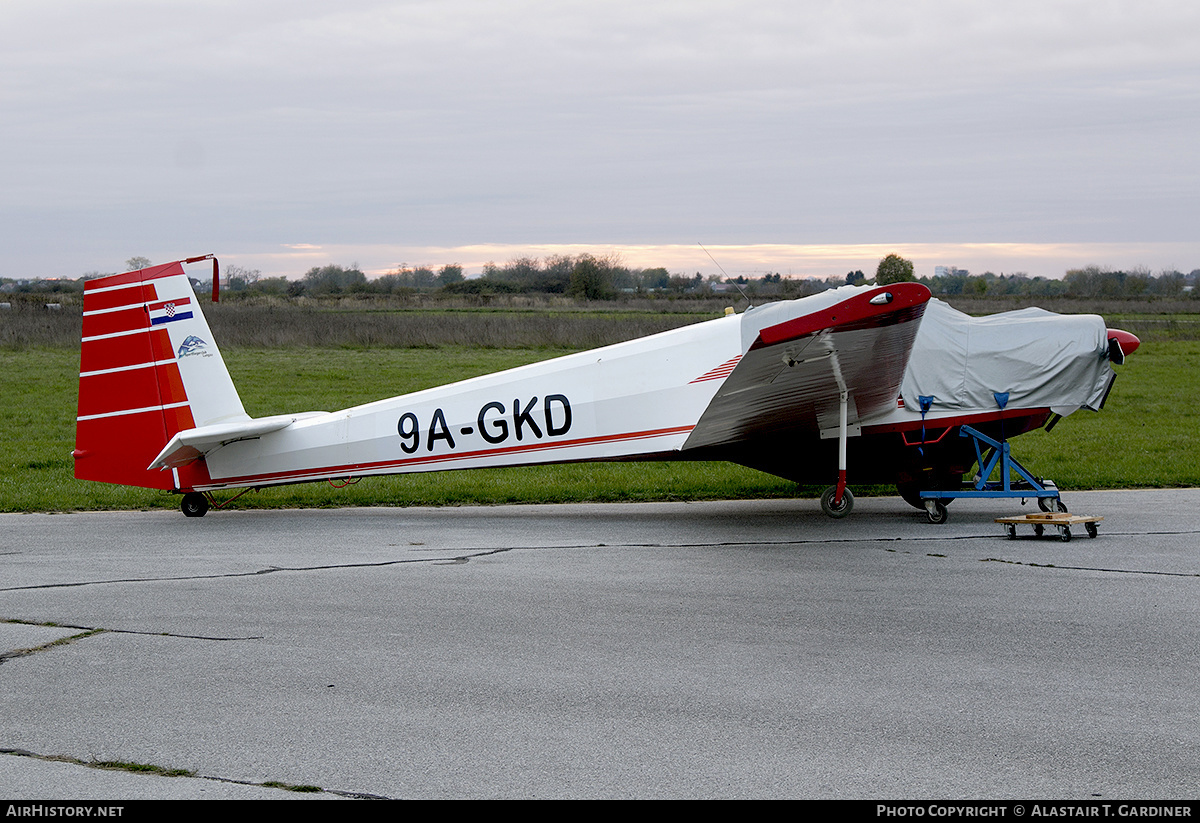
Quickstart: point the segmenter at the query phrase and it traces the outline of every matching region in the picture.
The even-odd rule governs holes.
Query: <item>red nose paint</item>
[[[1107,339],[1116,339],[1125,355],[1129,355],[1139,347],[1140,343],[1140,339],[1131,333],[1122,330],[1114,329],[1107,329]]]

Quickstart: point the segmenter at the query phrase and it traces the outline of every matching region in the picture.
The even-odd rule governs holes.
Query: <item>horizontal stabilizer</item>
[[[147,470],[177,468],[188,465],[214,449],[231,442],[254,438],[286,428],[297,420],[326,415],[325,411],[280,415],[270,417],[218,424],[189,429],[175,434],[165,447],[147,468]]]

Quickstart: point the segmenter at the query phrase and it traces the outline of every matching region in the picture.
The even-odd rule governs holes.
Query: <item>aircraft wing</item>
[[[831,438],[838,435],[841,391],[847,391],[849,434],[856,434],[858,419],[895,408],[906,366],[930,292],[922,284],[901,283],[866,291],[855,289],[855,295],[799,317],[785,317],[791,304],[777,303],[746,311],[743,322],[744,353],[719,388],[684,445],[684,450],[794,434],[818,434]],[[839,295],[836,291],[827,293],[832,301]]]

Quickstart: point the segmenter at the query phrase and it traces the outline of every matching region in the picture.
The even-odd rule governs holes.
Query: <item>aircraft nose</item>
[[[1109,359],[1113,362],[1120,364],[1124,362],[1124,358],[1135,351],[1140,345],[1140,339],[1131,333],[1117,329],[1107,329],[1107,336],[1109,347]]]

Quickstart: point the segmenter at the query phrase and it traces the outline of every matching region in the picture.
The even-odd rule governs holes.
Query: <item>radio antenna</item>
[[[742,296],[747,302],[749,308],[753,308],[751,300],[738,283],[726,273],[721,265],[711,253],[699,241],[697,244],[710,258],[718,267],[725,276],[728,281],[732,283]]]

